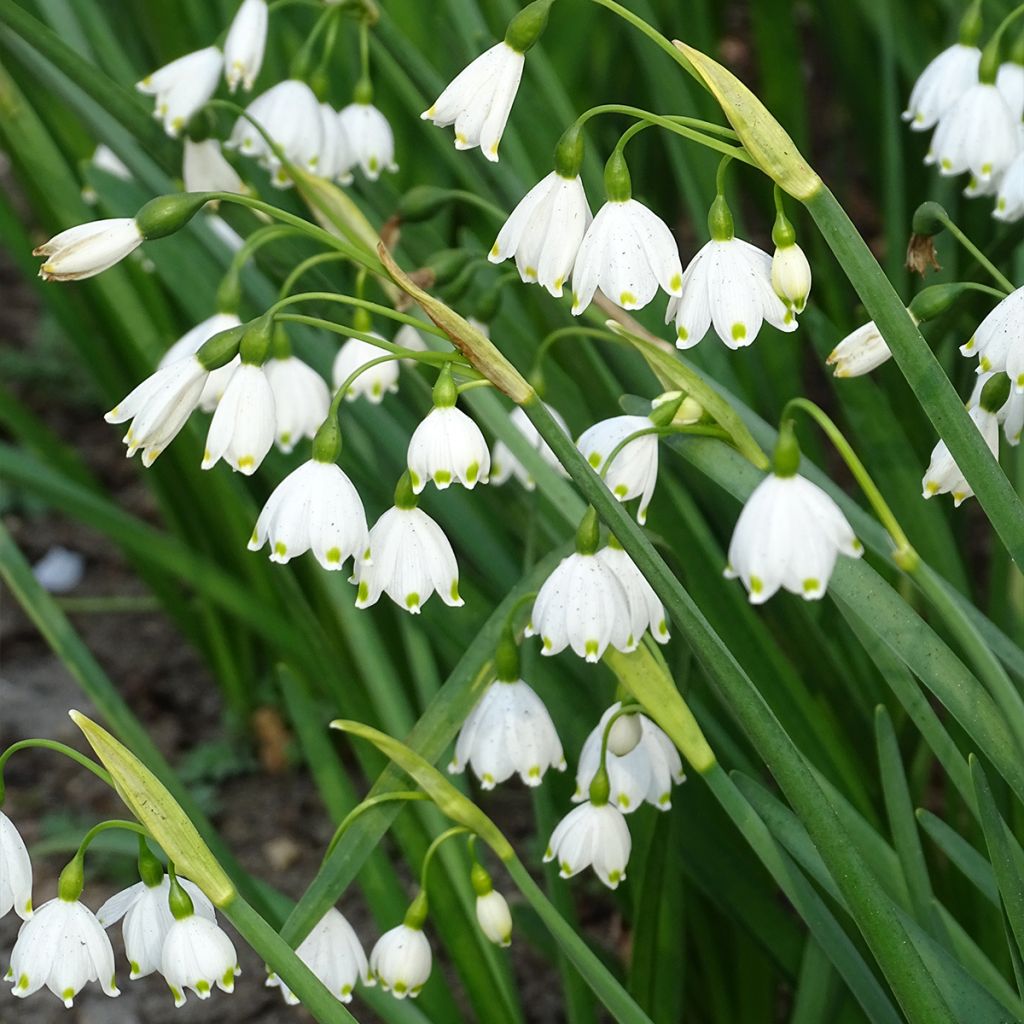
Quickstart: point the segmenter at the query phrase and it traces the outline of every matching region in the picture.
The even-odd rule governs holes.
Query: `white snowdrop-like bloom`
[[[933,450],[929,464],[922,481],[922,496],[927,499],[939,494],[952,494],[956,508],[975,493],[954,460],[945,442],[940,440]],[[969,414],[980,432],[993,456],[998,457],[999,422],[996,414],[979,405],[969,410]]]
[[[1012,446],[1019,445],[1024,429],[1024,392],[1011,391],[1006,401],[996,412],[997,420],[1002,424],[1005,439]],[[978,377],[967,406],[969,410],[979,405],[982,391],[989,380],[993,378],[994,373],[990,371],[982,374]]]
[[[337,909],[331,907],[295,951],[298,956],[339,1001],[349,1004],[357,979],[365,984],[371,984],[366,954],[354,930],[347,920]],[[298,1005],[299,1000],[276,974],[271,973],[266,980],[266,986],[280,988],[282,996],[288,1005]]]
[[[907,107],[902,116],[916,132],[931,129],[947,111],[977,82],[981,52],[978,47],[958,43],[949,47],[937,56],[928,64],[915,83]]]
[[[456,76],[421,118],[441,127],[454,126],[456,149],[463,150],[479,147],[488,160],[497,163],[499,146],[519,87],[525,62],[525,55],[503,41],[481,54]]]
[[[834,375],[838,378],[848,378],[866,375],[893,357],[875,322],[871,321],[852,332],[835,347],[826,360],[827,365],[834,367]]]
[[[652,300],[660,287],[672,297],[683,295],[683,274],[675,239],[664,221],[642,204],[631,198],[624,201],[607,201],[587,229],[577,255],[572,275],[573,300],[572,313],[579,316],[590,304],[598,288],[614,303],[627,310],[641,309]]]
[[[590,662],[597,663],[609,645],[623,652],[635,651],[640,639],[632,634],[630,611],[626,593],[614,572],[594,554],[576,552],[562,560],[540,588],[525,635],[541,637],[543,655],[554,655],[569,647],[579,656]]]
[[[235,977],[240,974],[236,951],[230,938],[215,922],[197,913],[174,921],[168,931],[163,945],[160,970],[169,986],[177,1008],[186,1003],[185,989],[191,989],[202,1001],[210,997],[214,983],[222,992],[233,993]]]
[[[1007,169],[999,184],[993,217],[1004,222],[1015,222],[1024,217],[1024,145],[1021,150]]]
[[[350,385],[345,395],[345,400],[351,402],[363,396],[374,404],[380,404],[385,394],[398,392],[399,360],[388,360],[361,373]],[[348,338],[340,348],[333,363],[332,378],[335,389],[339,388],[352,374],[375,359],[387,354],[383,349],[357,338]],[[373,331],[373,336],[384,339]]]
[[[371,952],[369,959],[369,972],[373,979],[381,984],[382,988],[399,999],[418,996],[429,977],[432,965],[432,954],[429,942],[422,929],[403,924],[393,928],[380,937]]]
[[[993,371],[1007,373],[1017,392],[1024,392],[1024,286],[1013,292],[994,307],[978,327],[973,336],[960,350],[966,356],[979,356],[978,374]]]
[[[645,801],[661,810],[671,809],[671,787],[686,781],[679,753],[667,735],[644,714],[620,716],[612,725],[605,762],[610,785],[609,801],[626,814],[633,812]],[[581,751],[576,778],[576,790],[572,798],[575,803],[586,799],[592,781],[599,768],[602,739],[609,721],[622,705],[618,701],[605,711],[599,723],[589,735]],[[614,749],[615,732],[622,724],[627,722],[639,731],[638,741],[623,753],[617,754]]]
[[[741,239],[734,237],[719,239],[713,238],[697,252],[682,277],[681,297],[673,297],[668,304],[665,323],[675,322],[677,347],[684,350],[693,347],[703,339],[711,325],[726,347],[736,349],[749,345],[755,340],[764,320],[780,331],[789,332],[798,328],[793,309],[788,309],[773,287],[773,260],[767,253]]]
[[[488,256],[491,263],[499,263],[513,256],[522,281],[540,283],[553,296],[561,296],[564,284],[572,272],[582,241],[593,219],[582,181],[579,175],[568,179],[553,170],[524,196],[503,226]]]
[[[825,593],[839,553],[855,559],[862,556],[863,548],[838,505],[820,487],[796,473],[784,476],[771,473],[757,486],[742,509],[729,546],[726,578],[741,578],[752,604],[764,603],[781,587],[808,600],[820,599]]]
[[[650,433],[631,440],[620,449],[604,473],[605,483],[619,501],[623,502],[640,497],[636,520],[641,524],[646,522],[647,510],[657,482],[659,453],[659,440],[657,434]],[[608,458],[620,443],[632,435],[653,428],[652,420],[647,416],[621,415],[596,423],[585,431],[577,442],[577,447],[595,470],[601,472]]]
[[[410,324],[403,324],[394,335],[393,342],[396,346],[417,352],[425,352],[430,350],[421,332]],[[401,359],[402,364],[411,366],[416,364],[416,359]]]
[[[382,112],[371,103],[353,102],[338,112],[338,121],[349,148],[350,166],[359,165],[365,177],[371,181],[377,181],[383,171],[395,172],[399,169],[394,159],[394,137],[389,122]]]
[[[556,860],[561,878],[570,878],[591,866],[606,886],[614,890],[626,877],[626,869],[631,849],[631,838],[624,815],[611,803],[595,804],[589,800],[570,811],[559,823],[553,832],[543,859],[545,863]]]
[[[384,513],[370,531],[369,542],[372,562],[360,561],[355,562],[354,579],[358,586],[356,608],[366,608],[376,603],[383,592],[399,606],[416,615],[435,590],[448,607],[461,607],[464,603],[458,592],[458,564],[450,543],[438,523],[417,507],[404,508],[395,506]]]
[[[330,403],[330,393],[325,380],[311,367],[293,354],[282,358],[272,358],[263,366],[273,392],[276,417],[277,446],[284,452],[291,452],[301,438],[312,438],[327,415]]]
[[[322,131],[322,148],[318,163],[318,175],[328,180],[336,180],[343,185],[351,184],[353,179],[350,170],[355,161],[346,135],[337,111],[327,103],[321,103],[320,108]]]
[[[268,8],[266,0],[243,0],[230,26],[224,45],[224,75],[231,94],[235,92],[240,83],[245,91],[251,90],[262,65],[266,43],[268,20]]]
[[[241,321],[236,313],[217,313],[199,323],[170,346],[158,364],[158,370],[195,355],[203,344],[216,334],[240,325]],[[203,412],[212,412],[219,402],[235,370],[240,363],[240,357],[236,356],[229,363],[210,372],[202,391],[198,405]]]
[[[168,136],[177,137],[195,113],[211,98],[217,87],[223,65],[223,54],[217,47],[211,46],[183,56],[156,70],[136,84],[136,89],[144,94],[155,96],[154,118],[162,120]]]
[[[267,133],[282,150],[289,161],[312,173],[318,173],[319,158],[323,148],[323,132],[319,102],[309,86],[300,81],[290,79],[278,83],[254,99],[246,108],[247,112]],[[288,174],[262,136],[247,118],[239,117],[226,145],[255,158],[272,173],[272,183],[279,187],[286,187],[291,183]]]
[[[271,561],[284,564],[310,549],[324,570],[339,570],[350,556],[357,561],[367,561],[369,553],[369,537],[363,504],[355,487],[341,468],[332,462],[323,462],[312,459],[289,474],[273,491],[261,512],[248,546],[251,551],[259,550],[269,542]]]
[[[472,490],[478,482],[487,483],[490,469],[490,455],[486,441],[479,427],[473,419],[454,405],[434,407],[416,428],[410,440],[407,453],[407,462],[414,493],[421,493],[429,480],[440,490],[446,489],[454,482]]]
[[[501,893],[492,888],[489,892],[477,896],[475,908],[478,923],[485,936],[493,943],[504,948],[511,946],[512,920],[511,913],[507,902]]]
[[[465,720],[457,738],[454,755],[448,767],[450,773],[462,773],[469,765],[486,791],[516,775],[529,787],[539,786],[548,768],[565,769],[566,765],[555,726],[542,700],[527,683],[519,679],[512,681],[496,681],[488,688]]]
[[[132,420],[123,439],[129,458],[141,449],[143,465],[148,467],[174,438],[197,406],[207,380],[208,372],[195,355],[176,361],[159,369],[139,385],[105,416],[106,422],[116,424]]]
[[[491,467],[490,482],[498,486],[514,476],[527,491],[535,490],[536,483],[531,474],[513,454],[510,448],[503,441],[497,440],[491,450]],[[510,415],[510,421],[515,428],[554,470],[564,476],[568,475],[546,441],[541,436],[521,406],[516,406]],[[570,432],[567,424],[562,416],[553,408],[545,403],[545,407],[565,434],[569,436]]]
[[[104,994],[115,998],[120,994],[116,985],[113,949],[106,933],[94,914],[79,901],[56,898],[47,902],[22,924],[10,958],[10,967],[5,977],[12,982],[14,996],[26,998],[45,986],[70,1008],[76,995],[89,982],[98,980]]]
[[[33,250],[33,255],[46,257],[39,271],[39,276],[48,281],[72,281],[90,278],[112,267],[137,249],[144,238],[134,218],[111,218],[74,226],[63,231]]]
[[[119,157],[107,145],[100,143],[94,151],[91,160],[93,166],[124,181],[129,181],[133,178],[131,171]]]
[[[223,155],[220,140],[210,138],[198,143],[186,138],[184,144],[183,169],[183,183],[185,192],[228,192],[238,194],[245,194],[246,188],[239,175]]]
[[[777,247],[771,261],[771,282],[776,295],[783,300],[784,304],[796,314],[803,313],[811,289],[812,279],[811,267],[800,245],[794,244]]]
[[[1015,62],[1007,62],[1000,65],[995,83],[997,88],[1002,95],[1014,118],[1019,123],[1024,113],[1024,66]]]
[[[242,362],[236,369],[212,417],[201,467],[205,470],[211,469],[221,458],[235,470],[249,476],[256,471],[274,442],[276,427],[274,395],[263,367]]]
[[[629,608],[631,633],[636,638],[641,638],[648,629],[652,637],[661,644],[667,643],[670,638],[664,608],[651,586],[631,558],[615,541],[598,551],[597,556],[615,575],[623,587]]]
[[[970,87],[942,117],[934,134],[925,162],[936,165],[943,176],[954,176],[969,170],[981,184],[1003,173],[1018,153],[1018,123],[1000,91],[993,84],[979,83]]]
[[[150,886],[141,881],[113,896],[102,905],[96,916],[102,927],[109,928],[123,918],[122,929],[126,955],[129,961],[131,981],[147,976],[160,969],[164,941],[174,921],[168,902],[170,888],[169,879],[165,874],[160,883]],[[179,876],[178,880],[193,901],[195,913],[211,921],[215,921],[215,911],[209,900],[195,884]]]
[[[32,915],[32,866],[26,846],[13,822],[0,810],[0,919],[13,908],[18,916],[27,921]]]

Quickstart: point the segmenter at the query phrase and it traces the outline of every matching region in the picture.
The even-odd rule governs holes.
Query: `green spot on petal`
[[[446,486],[452,482],[452,474],[447,470],[439,470],[433,474],[434,483],[439,487]]]
[[[360,581],[357,590],[357,602],[364,602],[368,599],[369,591],[368,584],[364,581]]]
[[[621,306],[629,306],[637,304],[637,299],[630,291],[622,291],[619,298]]]
[[[741,323],[732,324],[731,333],[733,340],[738,341],[743,339],[747,336],[747,331],[745,325]]]
[[[457,601],[461,600],[459,593],[458,586],[458,579],[452,582],[450,590],[450,596],[453,601]]]
[[[808,578],[803,581],[802,585],[804,593],[810,593],[820,589],[821,584],[819,580],[815,578]]]
[[[411,609],[419,607],[420,599],[419,594],[414,592],[408,594],[405,599],[405,603],[407,608]]]
[[[599,647],[597,640],[587,640],[585,643],[585,651],[586,655],[597,655]]]
[[[622,872],[617,869],[609,872],[608,879],[611,884],[616,884],[623,878]]]
[[[596,469],[599,468],[603,460],[601,454],[595,451],[588,456],[588,461],[592,467]]]
[[[763,582],[759,577],[751,576],[750,581],[750,589],[752,593],[757,594],[761,593],[764,588]]]
[[[287,551],[287,546],[283,542],[279,541],[274,544],[274,551],[276,555],[282,556],[286,555]]]
[[[669,286],[670,291],[677,291],[681,289],[682,281],[681,275],[677,273],[671,278]]]
[[[209,993],[210,989],[210,983],[204,979],[197,982],[195,986],[196,991],[200,994]]]
[[[479,463],[475,461],[467,467],[465,474],[465,479],[467,483],[475,483],[479,475]]]
[[[326,560],[330,563],[335,564],[339,564],[343,558],[340,550],[338,547],[334,547],[326,552]]]

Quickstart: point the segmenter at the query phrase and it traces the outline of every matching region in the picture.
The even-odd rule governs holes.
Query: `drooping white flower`
[[[373,979],[381,984],[382,988],[399,999],[418,996],[429,977],[432,965],[432,954],[429,942],[422,929],[403,924],[393,928],[380,937],[372,949],[369,959],[369,971]]]
[[[1004,222],[1015,222],[1024,217],[1024,145],[1021,150],[1007,169],[999,184],[993,217]]]
[[[332,907],[324,915],[296,950],[298,956],[340,1002],[350,1003],[357,980],[361,979],[364,984],[371,984],[366,954],[354,930],[347,920],[336,908]],[[298,1006],[299,1000],[278,976],[271,972],[266,981],[268,987],[279,987],[285,1003]]]
[[[107,422],[117,424],[132,420],[123,439],[129,458],[141,449],[143,465],[148,467],[176,436],[198,404],[207,380],[208,372],[195,355],[175,361],[161,368],[141,383],[104,417]]]
[[[96,916],[102,928],[109,928],[123,918],[122,929],[126,955],[129,961],[131,981],[147,976],[161,969],[163,945],[174,920],[168,904],[170,886],[168,878],[165,874],[158,884],[151,886],[141,881],[114,895],[101,906]],[[195,913],[211,921],[215,921],[215,911],[209,900],[195,884],[179,876],[178,881],[192,899]]]
[[[607,201],[587,229],[579,249],[572,275],[573,300],[572,313],[579,316],[588,306],[599,288],[609,300],[627,310],[643,308],[652,300],[660,287],[668,294],[675,297],[682,295],[683,273],[675,240],[666,223],[644,205],[631,198],[624,201]]]
[[[670,638],[664,607],[651,586],[628,554],[614,540],[597,552],[597,556],[615,575],[621,584],[625,593],[629,610],[632,636],[640,639],[648,629],[652,637],[661,644],[667,643]]]
[[[713,238],[698,251],[683,274],[681,296],[672,298],[668,305],[665,322],[675,321],[677,348],[687,349],[699,344],[711,326],[726,346],[736,349],[749,345],[755,340],[764,320],[780,331],[789,332],[798,328],[794,313],[779,296],[773,286],[772,259],[767,253],[738,237],[720,239]]]
[[[978,82],[969,88],[941,118],[934,134],[925,162],[936,165],[943,176],[954,176],[969,170],[979,182],[983,183],[1003,173],[1010,165],[1018,151],[1018,123],[1002,94],[995,85]]]
[[[514,475],[519,482],[527,491],[535,490],[536,483],[531,474],[522,464],[503,441],[497,440],[491,450],[491,467],[490,482],[495,485],[503,484]],[[566,472],[548,444],[541,436],[521,406],[516,406],[509,416],[512,425],[554,470],[564,476]],[[545,403],[545,407],[565,434],[569,436],[569,428],[563,417],[553,408]]]
[[[330,104],[320,103],[320,109],[322,132],[322,147],[318,163],[317,172],[319,176],[328,180],[336,180],[342,184],[351,184],[353,179],[350,171],[355,162],[347,136],[339,118],[339,114]]]
[[[996,86],[1002,95],[1018,125],[1024,115],[1024,66],[1012,61],[1001,64],[997,73]]]
[[[260,550],[269,540],[271,561],[283,564],[311,549],[322,568],[339,571],[349,557],[362,562],[368,558],[369,537],[363,504],[355,487],[341,468],[332,462],[321,462],[313,459],[294,470],[273,491],[260,514],[248,546],[251,551]]]
[[[1016,290],[997,304],[984,319],[971,338],[960,350],[966,356],[979,356],[978,374],[989,371],[1006,372],[1017,392],[1024,392],[1024,287]]]
[[[157,367],[161,369],[195,354],[204,343],[216,334],[240,325],[241,321],[236,313],[217,313],[201,322],[191,329],[168,348]],[[240,357],[236,356],[229,363],[210,372],[202,391],[198,406],[203,412],[212,412],[219,402],[235,370],[240,363]]]
[[[165,131],[172,137],[177,137],[195,113],[211,98],[217,87],[223,65],[223,54],[215,45],[182,56],[156,70],[136,84],[136,89],[144,94],[155,96],[154,117],[163,121]]]
[[[646,802],[662,810],[671,808],[671,788],[686,780],[679,752],[666,734],[644,714],[620,716],[612,725],[605,763],[610,785],[609,801],[625,813],[630,813]],[[603,714],[599,723],[589,735],[581,751],[576,780],[576,790],[572,798],[574,802],[586,801],[590,786],[599,768],[602,739],[609,720],[623,705],[617,701]],[[625,744],[623,753],[617,753],[614,740],[616,731],[623,726],[634,729],[638,739],[631,745]]]
[[[457,738],[454,755],[448,767],[450,773],[461,774],[469,765],[486,791],[516,775],[529,787],[539,786],[548,768],[565,769],[566,765],[557,732],[544,703],[530,686],[521,680],[499,681],[492,683],[466,718]]]
[[[210,469],[222,458],[233,470],[250,476],[259,467],[274,441],[276,426],[274,395],[263,367],[242,362],[234,372],[214,413],[211,422],[201,465],[204,470]]]
[[[624,445],[614,457],[604,474],[605,483],[619,501],[623,502],[640,497],[636,520],[641,524],[646,522],[647,510],[657,482],[659,451],[659,440],[657,434],[649,433],[635,438]],[[654,428],[648,416],[621,415],[598,422],[586,430],[577,441],[577,447],[595,470],[601,472],[608,458],[619,445],[633,434]]]
[[[396,346],[416,352],[427,352],[429,348],[421,332],[410,324],[403,324],[394,335],[393,342]],[[411,358],[400,360],[405,365],[415,365],[417,361]]]
[[[230,938],[215,922],[197,913],[173,921],[168,931],[163,945],[160,970],[169,986],[177,1008],[186,1003],[185,989],[191,989],[202,1001],[210,997],[214,983],[224,993],[233,993],[235,977],[240,974],[236,952]]]
[[[1019,445],[1024,429],[1024,393],[1012,390],[1006,401],[996,412],[997,420],[1002,424],[1005,440],[1012,446]],[[991,371],[978,376],[967,406],[969,410],[979,405],[984,387],[995,374]]]
[[[812,282],[812,273],[806,255],[796,243],[777,247],[771,261],[771,282],[776,295],[783,300],[784,304],[796,314],[803,313],[810,293]]]
[[[47,257],[39,269],[39,276],[48,281],[72,281],[90,278],[112,267],[137,249],[144,238],[134,218],[111,218],[74,226],[61,232],[33,250],[33,255]]]
[[[949,47],[933,59],[919,76],[913,88],[907,107],[902,116],[916,132],[931,129],[945,113],[977,82],[981,52],[978,47],[958,43]]]
[[[350,385],[345,395],[345,400],[351,402],[363,396],[374,404],[379,404],[386,393],[393,393],[398,391],[399,364],[398,360],[388,360],[360,373]],[[340,348],[333,363],[332,378],[335,389],[339,388],[354,373],[362,367],[386,354],[383,349],[357,338],[348,338]],[[372,332],[375,337],[382,337]]]
[[[477,896],[475,907],[478,924],[488,940],[497,945],[506,948],[511,945],[512,921],[511,913],[507,902],[501,893],[492,888],[489,892]]]
[[[975,493],[954,460],[945,442],[940,440],[933,450],[929,464],[922,481],[922,496],[927,499],[939,494],[951,493],[954,500],[954,507],[958,507]],[[994,456],[998,456],[999,421],[996,414],[979,405],[969,410],[969,414],[983,437],[987,446]]]
[[[0,920],[13,908],[16,914],[24,920],[28,920],[32,915],[32,866],[26,846],[13,822],[0,810]]]
[[[10,958],[10,967],[5,977],[12,982],[14,996],[25,998],[45,986],[70,1008],[76,995],[87,983],[98,980],[102,990],[108,996],[115,997],[120,994],[116,985],[113,949],[105,931],[92,912],[79,901],[56,898],[47,902],[22,924]]]
[[[230,92],[234,93],[240,83],[246,92],[251,90],[262,65],[266,43],[268,20],[268,8],[266,0],[243,0],[232,21],[224,45],[224,74]]]
[[[454,126],[456,149],[467,150],[479,146],[485,157],[492,162],[498,162],[498,149],[520,84],[526,56],[503,41],[484,52],[463,69],[421,117],[440,127]]]
[[[325,380],[311,367],[293,354],[282,358],[272,358],[263,366],[274,397],[276,418],[277,444],[283,452],[290,453],[301,438],[312,438],[327,415],[330,402],[330,393]]]
[[[874,321],[870,321],[851,333],[836,346],[826,360],[827,365],[834,367],[834,375],[838,378],[848,378],[860,376],[869,373],[889,360],[893,356]]]
[[[641,638],[632,635],[630,611],[625,591],[615,573],[597,555],[576,552],[562,560],[540,588],[525,635],[542,637],[542,654],[549,656],[556,654],[568,647],[589,662],[598,662],[609,644],[624,653],[635,650]]]
[[[435,406],[419,424],[410,439],[407,454],[407,462],[414,493],[421,493],[429,480],[440,490],[447,489],[454,481],[472,490],[478,482],[487,483],[490,469],[490,455],[486,441],[479,427],[472,418],[453,405]]]
[[[370,531],[369,542],[372,562],[355,561],[354,580],[358,586],[356,608],[365,608],[375,604],[383,592],[400,607],[416,615],[435,590],[448,607],[461,607],[464,603],[458,592],[458,564],[450,543],[441,528],[430,516],[416,507],[403,508],[395,506],[385,512]]]
[[[388,120],[382,112],[371,103],[353,102],[338,112],[338,121],[348,146],[350,167],[358,165],[368,180],[377,181],[383,171],[394,172],[399,169],[394,159],[394,136]]]
[[[563,177],[556,171],[552,171],[525,195],[503,226],[488,256],[489,261],[497,264],[513,256],[522,281],[539,283],[554,296],[561,296],[564,284],[571,274],[584,236],[593,219],[582,181],[578,175],[572,178]]]
[[[183,182],[185,192],[228,192],[238,194],[245,194],[246,188],[239,175],[223,155],[220,140],[210,138],[198,143],[186,138],[184,144],[183,169]]]
[[[855,559],[862,556],[863,548],[838,505],[820,487],[798,474],[783,476],[771,473],[756,487],[744,506],[733,533],[728,552],[727,578],[741,578],[752,604],[764,603],[781,587],[808,600],[820,599],[824,595],[839,553]]]
[[[610,803],[594,804],[588,800],[571,811],[559,822],[551,836],[543,859],[545,863],[557,860],[561,878],[570,878],[591,866],[604,884],[614,890],[626,877],[626,869],[631,849],[631,837],[624,817],[620,811]]]

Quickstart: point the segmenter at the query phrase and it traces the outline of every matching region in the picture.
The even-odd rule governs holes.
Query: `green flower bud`
[[[403,922],[406,926],[421,931],[427,919],[428,913],[428,901],[426,891],[421,889],[407,910]]]
[[[623,154],[620,150],[615,149],[605,165],[604,178],[605,190],[608,201],[613,202],[625,202],[632,198],[631,179],[627,164]]]
[[[584,155],[584,138],[582,126],[575,122],[562,135],[556,147],[554,169],[559,176],[571,180],[578,176],[582,167]]]
[[[273,317],[269,312],[245,325],[245,330],[240,343],[240,354],[243,363],[259,366],[263,366],[269,355],[273,336],[274,322]]]
[[[74,902],[78,900],[84,888],[84,859],[79,852],[66,866],[61,872],[58,882],[58,898],[66,902]]]
[[[534,0],[509,21],[504,39],[505,43],[518,53],[525,53],[537,42],[547,26],[548,16],[554,0]]]
[[[432,391],[433,405],[438,408],[450,408],[456,405],[458,393],[453,377],[450,363],[446,363],[442,368],[438,376]]]
[[[1006,403],[1009,398],[1011,384],[1009,376],[1004,373],[996,373],[988,380],[982,389],[979,401],[981,408],[990,413],[997,413]]]
[[[145,240],[152,240],[168,236],[176,232],[187,224],[209,200],[211,193],[180,193],[157,197],[146,203],[135,215],[136,225]]]
[[[241,341],[248,328],[248,324],[242,324],[217,333],[203,343],[197,352],[197,358],[204,368],[211,371],[227,364],[238,354]]]
[[[138,869],[140,878],[148,888],[153,888],[161,884],[164,874],[164,869],[162,864],[149,848],[144,837],[138,836],[139,849],[138,860]]]
[[[495,674],[498,682],[511,683],[518,681],[521,677],[520,655],[511,626],[506,626],[496,647],[495,660]]]
[[[791,477],[797,474],[801,458],[801,453],[795,433],[793,420],[786,419],[780,426],[778,438],[773,455],[773,471],[776,476],[783,477]]]
[[[717,195],[710,208],[708,216],[708,227],[712,239],[718,241],[728,241],[734,237],[734,222],[729,206],[723,194]]]
[[[600,524],[596,510],[591,506],[587,510],[578,528],[576,536],[576,553],[583,555],[592,555],[596,553],[599,544]]]

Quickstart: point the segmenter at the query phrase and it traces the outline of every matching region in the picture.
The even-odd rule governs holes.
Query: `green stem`
[[[88,848],[96,837],[106,831],[117,829],[132,832],[145,839],[150,837],[150,833],[141,825],[134,821],[113,819],[98,823],[89,830],[80,842],[76,856],[80,858],[83,857]]]
[[[312,255],[295,266],[281,284],[278,293],[278,301],[288,296],[297,280],[303,276],[306,272],[321,264],[328,262],[346,260],[347,256],[340,252],[327,252]]]
[[[937,204],[929,204],[930,212],[973,257],[979,265],[985,269],[1007,294],[1016,290],[1016,286],[999,270],[985,254],[949,216],[945,209]]]
[[[360,297],[331,292],[315,291],[282,296],[265,311],[270,314],[276,316],[280,310],[299,303],[315,301],[340,304],[367,311],[414,327],[419,330],[448,340],[447,334],[441,329],[432,324],[428,324],[410,315],[399,312],[391,308]],[[377,339],[374,343],[378,343],[381,339]]]
[[[431,799],[428,795],[420,791],[397,791],[379,794],[366,799],[350,811],[338,826],[321,860],[326,861],[331,855],[345,832],[358,817],[370,809],[383,803],[399,801],[425,801]]]
[[[429,846],[424,856],[421,868],[420,879],[420,887],[422,892],[427,892],[427,885],[429,868],[434,856],[442,844],[450,839],[460,835],[473,835],[472,830],[462,825],[449,828],[434,839]]]
[[[993,456],[933,353],[909,317],[903,304],[854,225],[832,193],[824,185],[804,201],[807,208],[887,342],[896,361],[937,432],[946,443],[1012,558],[1024,568],[1024,505]]]
[[[113,782],[106,769],[78,751],[60,742],[41,738],[31,738],[16,742],[7,748],[0,756],[0,807],[4,803],[5,788],[3,773],[7,762],[14,753],[20,750],[34,748],[48,749],[63,754],[91,772],[109,786],[113,787]]]

